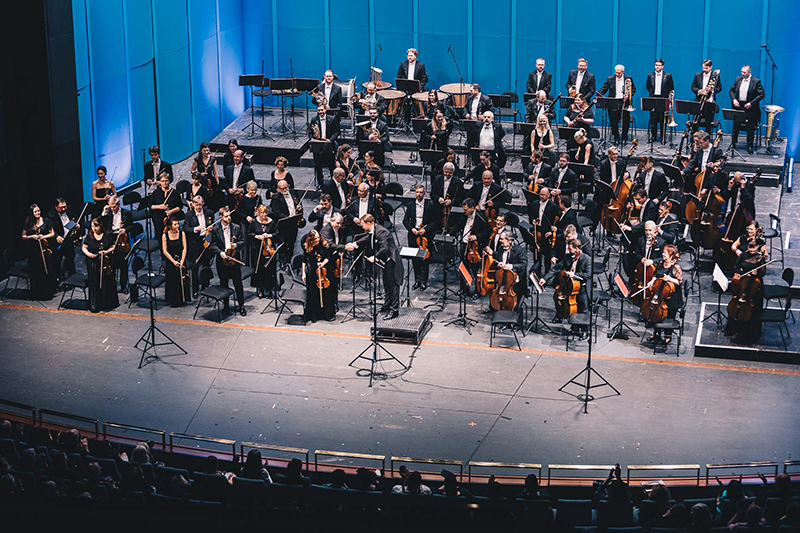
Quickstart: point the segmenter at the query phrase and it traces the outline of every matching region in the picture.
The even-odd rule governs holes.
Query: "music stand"
[[[462,290],[458,292],[459,310],[457,317],[444,324],[445,327],[452,325],[455,325],[463,328],[467,333],[471,335],[471,327],[477,324],[477,320],[472,319],[467,316],[466,292]],[[457,269],[460,274],[462,279],[468,288],[471,286],[474,280],[474,279],[469,272],[465,264],[462,261]]]
[[[666,114],[666,99],[662,97],[641,97],[641,107],[642,111],[649,111],[656,114],[661,113],[662,116]],[[650,136],[650,151],[654,152],[653,144],[655,140],[653,136]],[[662,142],[666,134],[666,130],[662,128]],[[664,126],[664,121],[660,121],[660,125]],[[648,131],[650,131],[649,124],[648,125]]]
[[[433,165],[441,158],[442,152],[436,150],[420,149],[419,152],[420,157],[420,161],[423,163],[422,168],[422,181],[424,185],[426,182],[426,169],[429,164],[433,169]]]
[[[460,120],[460,131],[467,135],[467,141],[468,143],[471,134],[477,134],[484,121],[480,120],[464,118]]]
[[[443,258],[443,287],[433,294],[440,294],[434,302],[425,306],[425,308],[435,306],[439,306],[440,310],[444,310],[448,302],[448,294],[458,295],[457,293],[448,287],[448,264],[456,254],[456,239],[452,236],[444,234],[436,234],[433,239],[433,245],[436,252],[441,254]]]
[[[581,185],[585,187],[588,186],[590,193],[593,189],[594,173],[594,166],[575,162],[569,162],[568,167],[578,176],[578,186],[579,200],[584,197],[583,191]]]
[[[423,148],[421,144],[422,136],[429,121],[426,117],[411,117],[411,126],[412,132],[415,136],[417,140],[417,147],[419,152]],[[409,157],[409,161],[413,162],[415,158],[415,152],[411,151]],[[432,149],[433,140],[430,146]],[[424,165],[423,167],[423,177],[424,175]]]
[[[532,292],[531,297],[535,296],[535,315],[527,327],[524,334],[526,335],[532,331],[539,333],[541,328],[545,329],[553,334],[552,328],[539,316],[539,296],[544,292],[544,288],[539,283],[540,278],[536,275],[535,266],[529,273],[530,284],[532,288]],[[522,239],[529,247],[535,247],[535,242],[530,230],[533,227],[520,220],[519,226]]]
[[[743,124],[747,125],[748,119],[744,110],[734,109],[728,109],[722,108],[723,120],[728,120],[733,122],[732,131],[737,129],[739,124]],[[737,156],[744,161],[746,160],[735,148],[732,141],[726,153],[731,153],[733,158]]]
[[[537,127],[535,123],[521,122],[514,123],[524,138],[531,135],[533,130]]]
[[[600,149],[605,150],[608,144],[608,128],[609,118],[608,116],[611,110],[615,108],[617,112],[621,112],[623,99],[619,98],[611,98],[598,95],[596,99],[596,108],[604,110],[602,121],[603,136]]]
[[[294,78],[283,78],[281,79],[272,79],[270,83],[273,94],[277,95],[281,97],[281,121],[274,126],[280,128],[281,133],[291,132],[292,134],[296,134],[295,128],[289,128],[286,119],[285,112],[286,110],[285,99],[287,95],[291,97],[295,95],[296,92],[294,88]]]
[[[295,87],[297,91],[305,93],[306,97],[306,127],[308,128],[310,119],[309,116],[309,96],[318,86],[321,80],[309,78],[295,78]],[[314,105],[315,109],[316,105]]]
[[[321,155],[328,155],[333,154],[333,147],[334,143],[329,140],[315,139],[310,139],[309,146],[312,154]]]
[[[614,281],[618,288],[621,294],[620,301],[620,321],[611,329],[607,335],[609,340],[618,339],[628,340],[629,336],[625,331],[626,329],[638,337],[639,336],[624,320],[624,302],[630,293],[626,285],[621,276],[617,273],[614,278]]]
[[[403,303],[401,302],[400,306],[406,305],[408,307],[413,307],[410,297],[410,272],[412,268],[412,261],[417,260],[424,260],[426,256],[430,251],[423,250],[419,248],[409,247],[401,247],[400,252],[400,256],[408,261],[408,267],[406,270],[406,297]]]
[[[577,143],[574,139],[574,136],[580,128],[577,128],[558,125],[557,129],[559,137],[559,142],[563,141],[567,144],[566,148],[568,152],[575,147]]]
[[[721,295],[727,291],[730,283],[722,270],[717,263],[715,263],[712,275],[712,291],[717,292],[718,298],[717,309],[707,317],[703,318],[703,322],[713,318],[719,329],[723,321],[727,321],[727,317],[722,310],[721,301]],[[713,291],[713,290],[716,285],[717,290]]]
[[[373,151],[375,155],[375,163],[382,168],[385,164],[385,150],[384,145],[380,141],[360,140],[358,142],[359,158],[363,159],[365,153],[369,151]]]
[[[254,87],[260,87],[262,88],[261,92],[263,93],[263,86],[270,84],[265,79],[262,74],[256,74],[252,75],[239,75],[238,84],[241,87],[249,87],[251,98],[251,121],[240,131],[247,131],[248,127],[251,131],[249,137],[253,137],[255,134],[256,127],[264,133],[266,133],[263,126],[256,125],[254,115],[254,105],[253,101],[254,95]],[[263,101],[264,95],[261,93],[262,109],[262,122],[263,120]]]
[[[406,93],[400,110],[401,120],[399,126],[400,129],[408,133],[412,132],[407,119],[405,115],[411,115],[410,111],[409,102],[411,98],[411,95],[422,91],[420,81],[414,79],[412,80],[400,78],[395,78],[395,85],[396,89]]]

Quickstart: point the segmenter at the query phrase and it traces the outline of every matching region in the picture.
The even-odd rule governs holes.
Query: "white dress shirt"
[[[580,90],[582,82],[584,76],[584,72],[578,71],[577,74],[575,85],[577,93],[581,91]]]
[[[423,225],[424,205],[424,200],[422,201],[416,201],[415,222],[415,227],[419,228]]]
[[[226,225],[223,224],[223,232],[225,248],[226,250],[231,248],[231,229],[230,224]]]
[[[289,215],[287,216],[292,216],[294,215],[296,211],[296,207],[292,195],[288,192],[284,194],[282,194],[282,195],[289,209]]]
[[[70,221],[68,216],[66,212],[59,214],[60,219],[61,219],[63,231],[63,237],[66,237],[69,231],[66,227],[69,223]]]
[[[206,223],[205,216],[202,210],[198,213],[196,210],[195,213],[196,217],[197,215],[198,222],[198,226],[197,226],[200,230],[200,232],[204,232],[206,228]]]
[[[238,188],[238,182],[239,178],[242,168],[243,163],[238,163],[240,164],[234,165],[232,180],[233,179],[232,187],[234,188]]]
[[[487,200],[491,185],[483,185],[483,187],[478,205],[479,209],[483,209],[485,208],[485,204]]]
[[[495,146],[494,130],[491,124],[484,124],[479,135],[479,147],[483,149],[493,150]]]
[[[408,64],[408,68],[407,79],[409,80],[413,80],[414,78],[415,73],[416,61],[409,61]]]
[[[470,114],[473,118],[477,116],[481,97],[481,93],[479,93],[474,97],[470,111]]]
[[[471,216],[467,218],[465,224],[464,229],[462,233],[462,242],[467,243],[469,242],[469,240],[474,222],[475,216],[475,212],[473,212]]]
[[[615,77],[615,98],[620,99],[624,97],[624,84],[625,80],[624,76],[620,77]]]
[[[705,88],[708,84],[710,80],[711,74],[711,72],[707,73],[703,72],[703,79],[702,88]],[[709,101],[713,101],[714,97],[714,90],[710,91],[708,95],[708,99]]]
[[[362,218],[364,216],[368,213],[368,205],[369,197],[365,197],[367,198],[359,198],[359,203],[358,218]]]
[[[751,76],[746,77],[748,78],[743,78],[740,85],[738,96],[738,100],[743,103],[747,102],[747,96],[750,84]]]

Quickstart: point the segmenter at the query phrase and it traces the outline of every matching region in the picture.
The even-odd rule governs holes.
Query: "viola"
[[[341,278],[342,274],[342,260],[343,252],[340,252],[335,255],[334,259],[333,268],[333,276],[336,278]]]
[[[429,241],[428,243],[428,238],[424,235],[417,235],[416,240],[417,247],[421,250],[425,250],[426,254],[424,259],[428,259],[430,256],[430,251],[428,247]],[[422,225],[417,229],[423,229],[428,225],[422,226]]]
[[[484,251],[481,261],[481,266],[477,274],[476,287],[480,295],[484,295],[491,293],[495,287],[496,283],[495,274],[497,270],[496,262],[492,254],[489,254]]]
[[[517,301],[517,296],[514,287],[516,279],[516,273],[512,270],[508,270],[504,268],[497,268],[495,274],[495,285],[490,298],[490,304],[492,308],[498,311],[503,310],[512,310],[516,307]]]
[[[565,269],[559,275],[559,281],[553,296],[555,304],[556,316],[562,319],[567,319],[573,314],[577,313],[577,296],[580,290],[580,281],[571,276],[569,271]]]
[[[268,237],[262,240],[261,251],[261,256],[265,258],[270,258],[276,252],[273,246],[272,237]]]
[[[232,266],[237,263],[241,264],[241,262],[236,258],[238,249],[235,245],[235,238],[232,234],[231,239],[231,246],[224,251],[227,257],[223,260],[223,264],[227,266]]]
[[[631,157],[638,146],[638,140],[634,139],[631,147],[628,152],[624,166],[622,175],[617,177],[617,179],[610,185],[614,191],[614,197],[603,209],[602,219],[605,230],[615,235],[620,232],[619,227],[614,222],[621,223],[624,212],[624,209],[627,204],[629,195],[632,188],[632,182],[629,177],[625,178],[625,170]]]
[[[673,282],[660,278],[654,280],[650,289],[652,295],[643,302],[641,306],[641,313],[645,321],[652,323],[660,323],[666,318],[668,311],[668,301],[675,292],[678,286]]]
[[[118,235],[117,242],[115,249],[116,253],[127,256],[127,255],[131,248],[129,236],[126,231],[126,233],[121,233]]]

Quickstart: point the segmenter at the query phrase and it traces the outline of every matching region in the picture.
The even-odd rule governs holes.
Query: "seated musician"
[[[536,98],[528,101],[526,105],[525,120],[526,123],[537,123],[539,117],[544,117],[549,121],[555,120],[556,115],[552,100],[548,100],[547,93],[543,90],[541,90],[536,93]]]
[[[480,266],[480,262],[473,263],[466,260],[467,252],[471,243],[476,242],[478,253],[486,244],[491,228],[489,224],[482,213],[477,210],[476,201],[472,198],[465,198],[461,204],[464,210],[464,214],[456,225],[450,230],[449,234],[455,237],[462,250],[461,254],[462,260],[465,265],[475,280]],[[480,298],[480,294],[476,291],[472,294],[472,299],[476,300]],[[469,291],[471,287],[462,287],[462,290]]]
[[[549,271],[551,264],[550,258],[552,253],[551,246],[553,235],[558,229],[556,225],[558,216],[560,209],[552,199],[550,191],[547,187],[542,187],[539,191],[538,200],[528,206],[529,218],[534,231],[540,231],[542,237],[539,241],[540,250],[545,272]],[[535,265],[537,269],[537,275],[541,273],[541,264]]]
[[[658,217],[655,222],[658,235],[668,244],[676,244],[680,230],[679,217],[670,211],[672,203],[668,200],[658,204]]]
[[[356,129],[356,141],[378,141],[383,145],[385,153],[392,151],[392,146],[390,140],[390,136],[387,123],[379,114],[377,109],[372,108],[369,112],[369,119],[370,123]]]
[[[492,154],[492,160],[496,163],[498,167],[503,168],[506,162],[506,156],[502,142],[505,132],[502,125],[494,122],[494,113],[491,111],[487,111],[482,114],[483,125],[473,139],[474,144],[470,145],[470,148],[478,148],[488,151]]]
[[[756,220],[750,220],[745,227],[745,232],[732,243],[731,248],[736,254],[739,257],[748,250],[748,244],[750,240],[754,240],[762,253],[766,254],[766,245],[764,240],[762,237],[763,229],[761,228]]]
[[[549,184],[552,196],[570,195],[577,190],[578,180],[577,176],[572,170],[568,168],[569,160],[568,154],[562,153],[559,157],[558,165],[551,174]]]
[[[570,224],[564,228],[562,233],[558,235],[552,251],[553,254],[549,261],[553,265],[562,260],[568,252],[568,243],[571,241],[576,239],[580,241],[580,245],[582,250],[588,254],[592,251],[588,246],[589,242],[589,238],[582,233],[579,233],[577,229],[574,225]]]
[[[550,165],[543,161],[543,152],[540,150],[534,150],[530,157],[530,161],[525,167],[524,175],[527,181],[529,190],[534,191],[536,186],[541,187],[547,182],[548,182],[552,172],[552,168]]]
[[[574,128],[582,128],[591,131],[591,127],[594,122],[594,112],[587,102],[583,94],[577,94],[574,98],[574,102],[570,107],[567,113],[564,117],[565,124],[569,127]]]
[[[667,197],[669,193],[669,185],[666,176],[661,172],[655,170],[655,158],[643,156],[642,160],[644,167],[637,180],[637,184],[643,187],[647,192],[649,197],[657,204],[663,202]]]
[[[737,77],[729,91],[729,95],[734,108],[745,111],[745,122],[734,121],[731,137],[731,146],[735,149],[738,139],[739,130],[742,126],[746,126],[747,138],[747,147],[749,155],[754,153],[754,135],[761,115],[759,103],[765,96],[764,90],[759,79],[752,76],[750,65],[744,65],[741,69],[741,76]]]
[[[678,262],[680,255],[676,246],[672,244],[668,244],[663,247],[661,255],[661,260],[656,269],[654,279],[663,279],[676,285],[675,289],[671,297],[667,301],[667,312],[666,319],[671,319],[675,317],[678,310],[682,307],[683,301],[683,292],[682,288],[683,278],[683,273],[681,267]],[[669,345],[671,341],[672,330],[664,330],[664,339],[661,338],[661,333],[658,331],[649,337],[649,341],[665,347]]]
[[[429,250],[433,248],[433,236],[437,233],[441,218],[439,212],[430,200],[425,199],[425,187],[419,183],[414,186],[415,201],[407,205],[403,220],[403,224],[408,233],[408,247],[419,248],[418,237],[426,237]],[[428,281],[429,267],[430,258],[412,261],[415,279],[412,289],[426,290]]]
[[[496,183],[500,186],[500,169],[493,161],[491,152],[487,150],[483,150],[479,156],[480,160],[465,177],[466,182],[472,181],[473,184],[477,184],[481,183],[484,171],[491,171]]]
[[[644,223],[654,221],[659,218],[657,205],[653,201],[648,198],[647,193],[643,187],[637,187],[633,192],[634,205],[627,223],[621,224],[621,228],[628,233],[631,241],[634,242],[644,233],[645,228]]]
[[[560,213],[556,225],[558,233],[562,232],[568,225],[574,226],[578,232],[582,232],[583,229],[577,219],[577,211],[571,208],[572,200],[571,196],[564,194],[558,197],[558,206],[560,209]]]
[[[577,295],[577,312],[582,313],[587,312],[588,306],[587,283],[592,283],[590,278],[591,272],[590,257],[586,254],[582,253],[580,240],[575,239],[567,243],[568,248],[568,252],[560,262],[559,260],[545,277],[540,279],[541,285],[554,284],[557,276],[564,272],[572,279],[580,282],[580,289]],[[588,338],[588,329],[583,328],[580,337],[582,341]],[[559,323],[563,320],[557,316],[553,319],[553,323]]]
[[[364,92],[360,94],[359,105],[362,111],[366,114],[368,114],[370,109],[375,108],[381,116],[385,113],[387,105],[386,100],[382,95],[378,93],[374,82],[368,82]]]
[[[444,153],[443,158],[436,163],[432,172],[432,176],[435,177],[443,175],[443,171],[445,163],[452,163],[454,166],[454,171],[457,175],[459,168],[455,150],[449,147]]]
[[[704,170],[709,163],[717,161],[722,158],[723,153],[721,149],[713,146],[711,139],[708,133],[704,131],[698,131],[694,136],[697,149],[686,167],[681,171],[682,175],[691,177]]]
[[[424,106],[424,117],[429,119],[433,118],[436,111],[446,112],[445,104],[439,100],[439,95],[436,89],[429,90],[427,95],[428,99]]]
[[[501,247],[500,238],[502,233],[508,230],[505,213],[498,213],[495,219],[495,229],[491,232],[487,246],[483,249],[486,253],[491,254],[497,253]]]
[[[494,182],[493,176],[491,170],[484,170],[482,176],[480,185],[476,184],[469,190],[469,197],[474,200],[479,211],[486,213],[491,207],[496,213],[498,209],[506,204],[506,198],[507,194],[501,186]]]
[[[505,230],[499,235],[499,240],[500,248],[493,254],[498,269],[504,269],[515,276],[514,291],[517,296],[516,306],[514,310],[518,310],[521,303],[524,299],[527,286],[526,282],[527,262],[527,250],[513,242],[513,237],[511,231]],[[494,310],[490,305],[489,311]],[[498,286],[495,290],[499,290]]]
[[[588,165],[597,165],[598,159],[595,153],[594,146],[589,137],[586,129],[580,128],[573,136],[574,140],[577,145],[577,150],[574,156],[574,161],[581,164]]]
[[[644,234],[635,241],[635,247],[633,253],[633,259],[628,266],[628,274],[632,279],[636,265],[640,263],[647,267],[652,266],[661,254],[663,248],[666,243],[663,238],[657,235],[657,229],[654,221],[650,220],[644,223]],[[633,279],[631,285],[634,285]]]
[[[753,283],[757,280],[748,280],[749,277],[764,278],[766,267],[759,267],[768,261],[767,255],[756,238],[749,238],[747,242],[747,250],[739,255],[733,271],[740,276],[738,283],[732,282],[730,290],[734,293],[733,298],[738,300],[741,295],[747,305],[752,305],[749,320],[739,319],[729,314],[725,332],[726,336],[735,336],[735,341],[742,344],[751,345],[755,343],[761,335],[761,325],[760,320],[763,307],[763,283]]]
[[[446,120],[444,112],[440,110],[436,110],[431,120],[425,127],[420,138],[420,149],[436,150],[443,152],[447,149],[450,135],[453,128],[453,124]]]

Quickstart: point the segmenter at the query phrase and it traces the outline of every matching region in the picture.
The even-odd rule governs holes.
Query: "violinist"
[[[321,320],[335,321],[335,303],[331,293],[330,280],[327,276],[328,270],[332,268],[328,242],[322,240],[318,232],[314,228],[303,238],[302,245],[303,253],[302,278],[306,286],[306,300],[303,316],[305,323]]]
[[[587,283],[590,283],[591,267],[590,263],[591,259],[587,254],[582,253],[580,240],[575,239],[567,243],[567,247],[568,252],[561,261],[556,264],[545,277],[540,279],[541,286],[544,286],[549,283],[553,284],[556,276],[565,273],[571,280],[580,282],[580,288],[576,298],[577,300],[577,313],[584,313],[588,308]],[[588,329],[582,329],[580,337],[582,341],[588,338]],[[558,316],[554,316],[553,323],[561,323],[562,319]]]
[[[452,132],[453,124],[445,119],[444,111],[440,110],[436,110],[430,122],[426,125],[420,138],[420,149],[426,149],[437,150],[443,153],[448,147],[449,137]]]
[[[655,163],[654,158],[643,156],[642,161],[643,165],[642,170],[637,177],[636,184],[644,188],[648,195],[654,203],[659,204],[665,200],[669,193],[669,185],[664,174],[654,169]]]
[[[92,184],[92,197],[94,202],[92,216],[96,218],[100,217],[103,210],[107,203],[108,197],[117,193],[113,181],[107,178],[107,171],[106,167],[102,165],[96,168],[97,179]]]
[[[747,181],[741,172],[737,171],[733,175],[729,180],[726,188],[724,188],[721,194],[726,202],[726,211],[725,215],[726,219],[739,211],[747,218],[754,219],[756,215],[754,199],[755,191],[755,184]]]
[[[598,157],[595,155],[594,146],[589,137],[586,129],[582,128],[574,133],[574,139],[577,144],[577,150],[575,153],[574,158],[575,162],[582,164],[595,166]]]
[[[165,259],[164,263],[165,269],[165,294],[167,299],[172,307],[182,307],[190,300],[189,288],[185,282],[186,261],[187,249],[186,234],[181,230],[178,219],[170,217],[167,222],[165,233],[162,236],[162,252]]]
[[[228,196],[228,204],[231,209],[234,209],[236,195],[243,195],[247,184],[252,181],[255,184],[255,177],[252,168],[244,164],[244,152],[241,150],[235,150],[233,157],[233,164],[228,166],[224,167],[224,176],[225,182],[224,187]]]
[[[277,289],[276,275],[277,271],[277,258],[273,257],[276,249],[280,245],[276,221],[269,217],[269,208],[265,205],[261,205],[256,208],[256,216],[248,226],[251,240],[251,263],[254,267],[255,272],[251,279],[251,286],[256,287],[258,298],[269,297],[273,297],[273,291]]]
[[[356,249],[353,243],[345,243],[346,239],[346,232],[343,228],[344,216],[338,212],[332,215],[329,223],[323,226],[320,235],[323,240],[328,242],[329,246],[329,250],[333,257],[334,266],[328,270],[328,273],[331,284],[331,291],[335,309],[338,313],[339,308],[338,303],[338,296],[341,283],[341,277],[344,273],[344,253]],[[338,256],[338,273],[336,267],[336,260]]]
[[[101,219],[104,225],[104,231],[112,236],[115,243],[119,244],[118,235],[121,240],[125,235],[129,234],[133,227],[133,217],[131,211],[121,207],[119,199],[116,195],[109,197],[107,206],[104,208]],[[126,254],[116,253],[110,256],[114,269],[119,271],[119,281],[121,292],[128,295],[128,266]],[[129,240],[127,244],[132,244]]]
[[[221,287],[229,288],[229,280],[233,282],[235,292],[241,316],[246,316],[246,310],[244,306],[244,296],[241,269],[243,253],[238,249],[244,246],[244,232],[238,224],[232,223],[230,210],[226,207],[219,208],[220,223],[213,227],[210,233],[211,237],[210,245],[211,253],[217,257],[216,265]],[[229,299],[225,298],[223,309],[224,314],[230,312]]]
[[[256,208],[262,204],[262,199],[258,192],[258,185],[253,179],[245,184],[246,193],[240,197],[231,209],[235,210],[232,214],[235,223],[239,224],[244,228],[248,228],[255,218],[256,212]]]
[[[42,212],[38,205],[32,204],[23,226],[22,238],[27,248],[28,264],[31,297],[35,300],[49,300],[54,296],[57,286],[58,271],[53,259],[52,251],[55,247],[55,233],[49,221],[42,217]],[[100,224],[99,219],[95,219]]]
[[[534,150],[530,157],[530,162],[526,165],[524,174],[528,183],[527,188],[533,192],[537,186],[540,188],[547,182],[548,182],[552,172],[552,167],[547,163],[543,161],[543,152],[540,150]]]
[[[455,176],[455,165],[448,161],[443,167],[443,174],[436,177],[433,182],[431,189],[430,196],[434,204],[439,210],[439,214],[442,219],[443,230],[447,230],[455,221],[455,217],[446,216],[450,208],[454,205],[459,205],[466,196],[466,192],[464,186],[464,182],[459,178]]]
[[[569,160],[568,154],[562,153],[559,157],[558,166],[551,173],[549,185],[550,191],[552,196],[570,195],[576,191],[578,179],[576,174],[572,170],[568,168]]]
[[[590,241],[583,233],[579,233],[577,229],[574,225],[571,224],[564,227],[563,232],[557,236],[556,243],[553,249],[553,254],[550,260],[551,264],[555,265],[557,262],[561,261],[568,252],[568,243],[571,241],[576,239],[580,241],[581,249],[587,253],[591,250],[587,246]]]
[[[627,222],[620,226],[624,231],[628,232],[629,238],[632,242],[636,242],[639,237],[644,234],[645,226],[645,222],[653,222],[659,218],[659,212],[658,207],[655,202],[649,199],[646,190],[642,187],[637,187],[633,192],[634,203],[630,208],[630,215]]]
[[[278,184],[277,194],[273,196],[269,207],[269,211],[278,222],[283,219],[299,214],[302,215],[302,206],[300,198],[294,190],[290,188],[287,181],[281,180]],[[283,263],[289,264],[294,250],[298,232],[298,228],[296,224],[285,224],[279,226],[280,240],[284,245],[281,249],[279,256]]]
[[[363,171],[362,182],[365,182],[369,171],[382,171],[382,168],[377,164],[376,159],[376,155],[374,151],[370,150],[364,153],[364,167]]]
[[[545,273],[549,271],[551,264],[550,259],[552,255],[551,244],[553,233],[557,231],[556,224],[559,212],[559,207],[552,201],[550,190],[546,187],[540,188],[538,201],[533,202],[529,207],[530,222],[534,227],[532,231],[538,231],[540,234],[537,240],[541,250],[542,261],[541,262],[544,266]],[[540,272],[541,263],[537,272]]]
[[[165,218],[170,217],[182,209],[182,201],[175,189],[171,187],[172,178],[169,174],[163,173],[159,176],[158,187],[151,195],[151,215],[156,239],[160,240],[165,228]]]
[[[56,199],[55,204],[48,214],[48,220],[55,233],[54,262],[58,271],[58,275],[62,280],[76,273],[75,264],[75,244],[79,236],[83,231],[74,212],[68,205],[65,199],[59,197]],[[67,227],[72,221],[77,224],[73,229],[71,233]],[[69,238],[69,242],[64,241]]]
[[[695,142],[697,149],[686,167],[681,172],[683,176],[691,177],[706,169],[706,166],[710,163],[720,160],[723,155],[723,151],[717,147],[713,146],[710,136],[707,131],[700,131],[694,134]]]
[[[184,223],[184,230],[187,236],[187,257],[192,276],[192,297],[197,299],[200,288],[199,279],[199,268],[210,264],[213,254],[209,252],[203,253],[205,247],[204,243],[214,221],[214,212],[206,207],[202,195],[195,195],[192,200],[191,209],[187,212]]]
[[[433,237],[437,232],[440,219],[438,212],[430,201],[425,199],[425,190],[423,185],[418,183],[414,187],[415,201],[407,206],[403,220],[403,224],[408,233],[408,246],[414,248],[420,248],[420,239],[424,238],[426,246],[429,250],[433,248]],[[429,256],[428,258],[412,261],[415,279],[412,289],[426,290],[428,281],[429,267]]]
[[[651,267],[660,256],[665,243],[664,239],[657,235],[657,231],[656,222],[649,220],[643,224],[644,228],[644,235],[638,238],[634,250],[633,257],[634,263],[629,265],[629,274],[632,278],[636,264],[640,263],[646,267]],[[635,285],[632,281],[631,285]]]
[[[672,244],[668,244],[663,247],[661,254],[661,260],[655,271],[654,279],[662,279],[675,285],[674,291],[667,301],[667,310],[666,319],[673,319],[683,304],[683,293],[682,289],[683,277],[683,273],[680,265],[678,262],[680,255],[676,246]],[[659,331],[650,336],[649,341],[656,344],[665,347],[671,343],[672,330],[665,330],[663,341]],[[652,322],[647,324],[652,327]]]
[[[320,197],[320,202],[309,215],[308,220],[309,222],[316,223],[316,228],[318,232],[322,229],[323,225],[328,224],[332,215],[341,211],[333,207],[330,195],[323,193]]]
[[[738,258],[740,256],[748,250],[749,242],[751,240],[755,240],[759,251],[766,256],[766,245],[764,240],[762,237],[763,230],[755,219],[745,225],[745,233],[743,234],[732,243],[731,247]]]
[[[498,269],[503,269],[515,276],[514,287],[514,291],[517,296],[517,300],[515,310],[518,310],[526,291],[526,274],[528,267],[527,254],[525,248],[513,243],[513,237],[510,231],[506,230],[500,233],[499,239],[500,247],[493,255]],[[493,290],[498,290],[498,287]]]
[[[363,173],[356,161],[352,156],[352,147],[348,144],[341,144],[337,150],[337,157],[334,172],[330,180],[326,180],[321,191],[332,195],[334,206],[341,209],[345,208],[355,187],[363,180]],[[341,169],[341,172],[337,178],[336,169]]]
[[[225,169],[229,166],[234,164],[234,155],[237,150],[239,150],[239,146],[238,142],[234,137],[228,141],[228,149],[223,157],[222,164],[223,169]],[[246,160],[244,164],[248,164]]]
[[[574,101],[564,118],[567,127],[590,130],[594,122],[594,110],[589,105],[585,96],[581,94],[574,95]]]
[[[382,271],[385,294],[384,303],[379,312],[387,313],[383,316],[383,320],[391,320],[399,316],[399,291],[404,271],[397,244],[388,229],[375,223],[375,219],[372,215],[366,214],[360,222],[365,234],[350,246],[354,249],[363,249],[366,261],[379,267]]]
[[[731,283],[731,290],[734,294],[733,299],[742,299],[744,305],[748,305],[751,310],[746,320],[740,320],[732,317],[729,306],[728,320],[725,331],[726,336],[735,336],[735,341],[742,344],[751,345],[755,343],[761,335],[761,325],[760,320],[763,307],[763,278],[766,268],[760,266],[767,262],[767,256],[763,251],[763,247],[756,238],[748,238],[747,243],[747,250],[739,255],[734,268],[735,276]],[[747,276],[741,276],[749,272]]]
[[[328,114],[324,106],[317,107],[317,116],[311,119],[308,136],[312,143],[314,140],[326,143],[319,152],[313,150],[313,155],[317,188],[320,190],[324,181],[323,174],[323,166],[327,167],[331,176],[335,167],[335,155],[337,148],[337,140],[340,134],[338,121],[333,114]]]
[[[475,184],[469,191],[469,197],[474,200],[478,209],[485,213],[492,208],[496,213],[499,208],[505,205],[506,201],[506,194],[501,186],[494,182],[494,176],[490,170],[484,170],[481,177],[481,185]]]
[[[106,232],[103,224],[99,218],[91,220],[90,231],[83,239],[82,250],[86,258],[88,293],[88,309],[93,313],[104,311],[109,311],[117,307],[119,303],[113,268],[109,268],[111,256],[114,250],[114,239],[110,233]]]
[[[489,224],[482,213],[477,210],[476,201],[472,198],[467,198],[461,203],[464,210],[464,215],[448,234],[456,237],[457,241],[462,247],[461,257],[463,262],[469,271],[473,278],[477,279],[477,272],[480,266],[480,261],[472,262],[467,260],[467,255],[471,248],[475,249],[479,252],[486,244],[491,228]],[[476,290],[472,296],[473,301],[479,299],[480,295]],[[462,290],[470,291],[470,287],[462,287]]]
[[[271,199],[278,192],[278,185],[282,180],[287,182],[291,190],[294,190],[294,181],[291,172],[287,170],[288,164],[289,164],[288,159],[283,156],[278,156],[275,160],[276,169],[271,172],[271,176],[268,194],[268,198]]]
[[[200,177],[200,182],[204,184],[213,200],[212,204],[220,206],[224,204],[224,193],[221,189],[219,176],[216,158],[211,155],[210,146],[207,142],[203,142],[200,146],[199,153],[192,163],[191,170],[193,176],[196,172]]]
[[[326,180],[322,188],[322,194],[328,195],[331,199],[332,207],[338,210],[345,210],[347,207],[352,188],[353,188],[345,178],[346,169],[339,167],[335,168],[331,179]]]
[[[567,195],[561,195],[557,205],[561,211],[555,225],[559,234],[569,225],[575,226],[577,232],[581,233],[583,229],[578,221],[576,209],[571,209],[572,197]]]
[[[159,146],[156,145],[149,147],[148,151],[151,158],[151,161],[145,164],[144,171],[144,177],[147,184],[150,184],[156,180],[159,175],[163,172],[173,175],[173,170],[171,165],[161,159],[161,154]]]
[[[668,244],[675,244],[678,238],[680,227],[678,216],[671,212],[671,202],[667,200],[658,204],[658,217],[656,221],[657,234]]]
[[[479,155],[480,163],[475,165],[469,174],[465,178],[465,182],[471,181],[475,184],[481,183],[483,174],[487,170],[491,172],[497,184],[500,185],[500,168],[493,163],[491,152],[484,150]]]
[[[197,173],[192,173],[192,183],[191,188],[189,192],[189,200],[187,203],[189,208],[191,209],[191,199],[198,195],[202,197],[204,201],[204,204],[209,204],[210,200],[209,192],[205,185],[200,181],[200,175]]]

